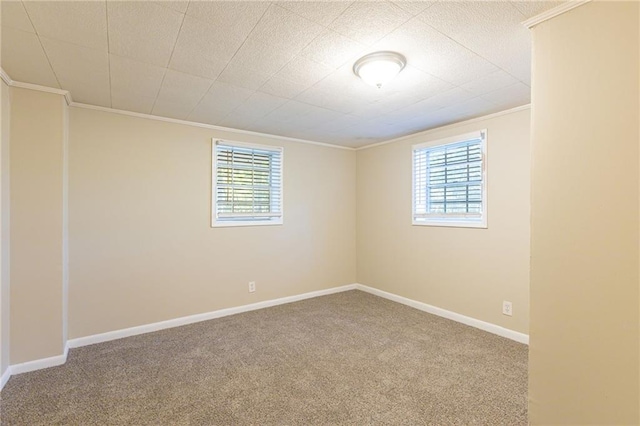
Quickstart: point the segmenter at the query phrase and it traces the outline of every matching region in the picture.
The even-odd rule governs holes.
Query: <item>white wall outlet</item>
[[[249,292],[251,293],[256,291],[256,285],[255,281],[251,281],[250,283],[249,281]]]
[[[508,316],[512,316],[513,311],[512,308],[512,303],[508,301],[503,301],[503,305],[502,312],[503,314]]]

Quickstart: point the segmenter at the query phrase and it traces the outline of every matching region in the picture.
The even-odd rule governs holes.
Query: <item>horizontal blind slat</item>
[[[414,218],[439,217],[455,217],[476,218],[482,215],[483,189],[483,138],[479,138],[436,146],[414,149],[413,163],[414,169],[414,195],[413,200]]]
[[[229,220],[233,219],[242,220],[260,220],[281,217],[282,213],[282,150],[278,148],[270,149],[247,146],[237,146],[218,142],[215,149],[216,183],[215,196],[216,218],[223,220]]]

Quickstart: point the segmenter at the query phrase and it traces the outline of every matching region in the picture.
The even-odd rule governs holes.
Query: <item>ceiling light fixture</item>
[[[402,55],[398,53],[389,51],[381,51],[368,54],[362,57],[356,61],[353,67],[353,72],[367,84],[380,88],[385,84],[392,80],[406,65],[406,58]]]

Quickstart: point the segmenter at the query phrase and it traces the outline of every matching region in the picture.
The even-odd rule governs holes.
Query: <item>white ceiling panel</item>
[[[510,86],[518,82],[518,80],[514,77],[502,70],[497,70],[497,71],[465,84],[460,87],[478,96]]]
[[[230,85],[216,81],[212,85],[201,101],[191,113],[189,117],[190,120],[211,124],[217,124],[225,117],[252,95],[254,92],[250,90]]]
[[[169,101],[159,98],[155,100],[151,113],[155,115],[159,116],[184,120],[186,119],[194,108],[195,104],[190,102]]]
[[[450,89],[455,86],[445,81],[423,71],[411,65],[407,65],[403,71],[396,78],[383,88],[384,89],[400,93],[404,96],[410,98],[424,99],[432,96],[436,94]]]
[[[236,53],[230,63],[230,66],[259,70],[262,72],[273,75],[286,65],[295,55],[288,50],[279,48],[272,44],[266,43],[249,37]]]
[[[265,116],[265,119],[279,123],[295,123],[298,117],[310,114],[318,110],[318,107],[292,100],[285,103]]]
[[[375,122],[364,122],[366,123],[361,123],[354,126],[345,128],[340,131],[340,133],[348,137],[356,143],[355,146],[370,144],[384,140],[394,138],[397,134],[398,130],[393,128],[393,126],[379,123],[374,126]]]
[[[263,118],[252,122],[250,126],[247,130],[275,135],[279,135],[283,136],[297,130],[297,125],[290,123],[280,123]]]
[[[316,83],[335,71],[335,69],[317,62],[308,59],[304,57],[296,57],[279,70],[276,76],[300,84],[310,86]]]
[[[37,32],[41,36],[76,44],[105,51],[107,50],[107,24],[106,3],[102,1],[27,1],[23,3]]]
[[[239,113],[235,113],[228,115],[217,123],[216,124],[220,126],[231,128],[240,129],[251,131],[256,131],[254,123],[261,118],[251,115],[246,116]]]
[[[230,30],[226,27],[213,25],[206,21],[187,15],[184,20],[169,67],[172,69],[213,79],[217,78],[221,72],[243,43],[249,31]]]
[[[112,94],[117,92],[120,96],[127,93],[130,97],[139,96],[155,100],[160,89],[165,72],[164,68],[159,67],[145,63],[114,55],[109,55]]]
[[[216,102],[203,102],[199,103],[194,110],[192,110],[186,120],[213,125],[218,125],[220,121],[226,117],[234,108],[229,107],[228,105],[220,104]]]
[[[545,11],[558,6],[563,3],[560,1],[512,1],[513,6],[521,12],[523,16],[523,21],[539,14]]]
[[[300,16],[324,26],[328,26],[334,20],[339,16],[350,6],[352,2],[346,1],[325,1],[321,2],[301,1],[280,1],[278,5],[295,13]]]
[[[342,116],[343,114],[320,107],[308,105],[306,108],[300,108],[301,113],[297,115],[296,120],[286,120],[289,122],[295,124],[297,128],[301,129],[312,128],[316,128],[334,120]]]
[[[352,68],[352,64],[345,64],[333,73],[320,81],[311,88],[333,93],[338,96],[352,96],[356,94],[359,89],[364,89],[364,94],[373,94],[383,96],[388,92],[388,88],[378,89],[367,85],[354,75]],[[354,97],[353,99],[359,103],[372,101],[368,98],[360,98]]]
[[[418,17],[439,31],[490,61],[527,84],[530,84],[530,71],[531,67],[530,56],[531,37],[529,30],[521,24],[524,18],[522,14],[510,3],[506,4],[499,2],[441,2],[428,9]]]
[[[195,107],[204,96],[214,81],[203,78],[171,70],[167,70],[163,80],[157,101],[162,103],[164,109],[169,108],[165,105],[173,103],[180,106],[180,112],[185,108],[189,108],[184,117],[185,119],[191,110]],[[153,112],[156,113],[155,106]],[[164,115],[159,113],[157,115]]]
[[[285,51],[292,56],[296,54],[322,32],[323,27],[275,4],[271,4],[251,33],[249,37],[264,44],[280,50]]]
[[[375,50],[392,50],[404,54],[409,64],[443,80],[456,85],[460,85],[499,70],[496,66],[465,47],[454,41],[417,18],[415,18],[397,29],[375,45]],[[426,11],[431,10],[434,6]]]
[[[455,116],[457,120],[465,120],[480,115],[477,111],[486,110],[491,110],[493,107],[492,103],[480,97],[475,97],[462,102],[449,105],[437,111],[433,116],[439,116],[447,120],[450,116]]]
[[[395,117],[397,122],[402,122],[404,118],[408,119],[419,116],[423,116],[434,112],[449,105],[454,105],[463,103],[472,99],[476,96],[460,88],[453,88],[453,89],[443,92],[398,110],[390,114],[391,117]]]
[[[383,37],[408,20],[412,15],[408,12],[392,3],[386,2],[355,2],[339,17],[331,23],[330,28],[343,35],[366,45],[370,45]]]
[[[394,125],[399,131],[404,133],[407,129],[411,129],[411,132],[416,132],[426,128],[431,128],[441,126],[453,122],[465,120],[486,114],[485,112],[479,114],[478,111],[484,110],[488,112],[495,112],[495,108],[491,103],[480,98],[473,98],[464,102],[455,104],[442,108],[417,116],[405,121],[400,121]]]
[[[62,87],[73,92],[73,99],[78,102],[94,105],[109,107],[111,106],[109,75],[109,62],[108,53],[101,50],[92,49],[81,46],[42,37],[40,39],[58,80]]]
[[[120,91],[112,91],[111,98],[112,104],[112,108],[122,110],[146,114],[150,114],[156,99],[155,97],[148,97]]]
[[[244,88],[238,87],[220,82],[215,82],[208,91],[207,96],[211,96],[217,102],[229,105],[238,106],[251,96],[254,92]]]
[[[276,75],[277,76],[272,77],[258,89],[259,91],[279,97],[290,99],[294,98],[309,88],[308,85],[292,82]]]
[[[380,119],[402,108],[405,108],[417,102],[417,98],[410,97],[406,93],[396,92],[389,95],[377,101],[372,102],[356,107],[351,113],[351,115],[358,116],[365,119],[370,118]]]
[[[328,125],[329,121],[341,114],[328,110],[323,110],[327,113],[318,113],[310,114],[302,116],[296,121],[295,126],[298,129],[312,129],[317,130],[324,126]]]
[[[58,82],[45,54],[38,37],[35,33],[26,32],[9,27],[2,26],[2,47],[1,52],[2,56],[1,60],[3,69],[7,72],[10,77],[16,80],[55,88],[59,88]]]
[[[233,63],[228,65],[220,75],[218,76],[217,81],[254,91],[262,86],[273,76],[273,72],[262,69],[254,69],[243,66],[237,63]]]
[[[356,1],[117,1],[2,1],[2,67],[15,80],[69,90],[76,101],[138,112],[351,146],[358,146],[528,103],[530,98],[530,39],[520,22],[561,3],[557,1]],[[361,56],[379,50],[397,51],[408,59],[404,71],[380,89],[368,86],[353,73],[353,63]]]
[[[326,30],[302,50],[302,55],[316,62],[324,64],[330,67],[337,68],[343,65],[357,55],[365,52],[365,46],[347,37],[330,30]]]
[[[302,93],[296,97],[296,100],[313,105],[329,109],[346,114],[350,113],[359,106],[362,105],[360,101],[347,96],[343,96],[340,92],[323,90],[322,88],[315,86],[310,89]]]
[[[131,58],[144,62],[164,67],[168,65],[184,15],[172,9],[149,2],[117,1],[107,1],[107,7],[108,13],[109,51],[114,54]]]
[[[244,102],[233,111],[234,115],[237,115],[254,119],[258,119],[263,117],[276,109],[289,100],[264,93],[259,92],[255,92]]]
[[[363,117],[347,114],[342,114],[342,115],[332,120],[326,125],[325,130],[332,132],[341,130],[345,128],[350,127],[361,124],[363,121]]]
[[[35,31],[31,23],[24,7],[21,1],[10,0],[0,1],[2,17],[2,27],[9,27],[23,31],[35,33]]]
[[[156,4],[173,10],[179,12],[183,14],[186,13],[189,3],[189,1],[185,0],[179,1],[181,0],[177,0],[175,1],[154,1],[152,2]]]
[[[401,8],[415,16],[419,14],[437,2],[435,1],[406,1],[400,0],[398,1],[392,1],[395,5]]]
[[[530,87],[529,87],[522,83],[517,83],[482,95],[482,98],[504,109],[524,105],[530,103]]]
[[[256,1],[252,2],[236,1],[191,1],[188,6],[187,15],[197,18],[208,23],[209,27],[213,29],[218,28],[233,32],[239,34],[248,34],[254,28],[269,6],[269,2]]]
[[[362,106],[368,103],[385,99],[395,92],[393,84],[384,85],[381,89],[368,85],[354,75],[351,63],[345,65],[313,86],[310,90],[319,90],[332,95],[352,100],[355,107]]]

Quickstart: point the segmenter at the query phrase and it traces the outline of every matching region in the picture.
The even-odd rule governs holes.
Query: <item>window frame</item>
[[[487,170],[488,156],[487,143],[488,135],[487,128],[475,131],[413,145],[412,146],[411,166],[412,172],[411,176],[412,182],[411,188],[412,192],[411,217],[412,225],[419,226],[450,227],[467,228],[475,228],[488,229],[488,175]],[[482,140],[481,144],[482,160],[482,213],[479,220],[474,220],[451,216],[450,218],[442,217],[424,218],[416,219],[416,178],[415,161],[416,151],[428,148],[432,148],[452,144],[459,143],[478,138]]]
[[[226,227],[251,226],[266,226],[283,225],[284,221],[284,148],[280,146],[242,142],[216,138],[212,138],[211,147],[212,147],[211,158],[212,162],[211,187],[211,228]],[[280,216],[270,220],[219,220],[217,217],[217,196],[217,170],[216,147],[219,143],[228,146],[233,146],[243,148],[255,149],[273,151],[280,151]]]

